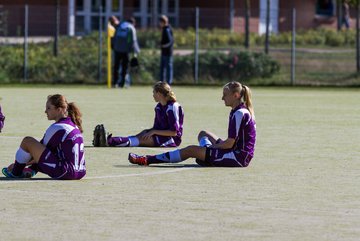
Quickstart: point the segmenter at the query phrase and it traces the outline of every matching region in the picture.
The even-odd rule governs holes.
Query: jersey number
[[[75,171],[81,171],[85,170],[85,161],[84,148],[84,144],[82,143],[81,142],[80,147],[78,143],[76,143],[73,148],[72,151],[74,154],[74,159]],[[80,157],[81,155],[81,159],[80,161]]]

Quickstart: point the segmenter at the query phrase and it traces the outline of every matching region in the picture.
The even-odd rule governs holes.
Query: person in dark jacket
[[[161,52],[160,73],[160,81],[162,81],[166,80],[166,81],[169,85],[172,84],[173,80],[173,46],[174,42],[172,30],[169,24],[169,21],[167,16],[163,15],[159,18],[159,24],[162,30],[161,45]]]
[[[140,53],[140,49],[138,44],[136,31],[135,27],[136,21],[133,17],[125,21],[119,22],[114,18],[110,20],[112,25],[115,26],[115,34],[112,40],[112,47],[114,51],[114,57],[113,80],[113,84],[117,87],[123,88],[125,83],[125,78],[128,73],[128,69],[130,58],[129,56],[132,51],[135,58]],[[121,64],[121,75],[119,81],[119,70]]]

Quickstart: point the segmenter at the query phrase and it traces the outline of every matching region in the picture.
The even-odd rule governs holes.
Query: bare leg
[[[146,147],[154,147],[155,145],[155,144],[152,138],[148,138],[146,139],[142,137],[140,138],[139,139],[139,146]]]
[[[202,160],[205,160],[206,154],[206,149],[207,148],[198,146],[192,145],[190,146],[188,146],[182,149],[180,149],[180,154],[181,158],[183,161],[189,158],[194,158]]]
[[[45,146],[38,141],[32,137],[25,137],[22,141],[20,146],[23,150],[27,152],[31,155],[34,162],[37,164],[41,156],[45,149]]]
[[[8,169],[9,170],[11,171],[12,175],[17,176],[21,176],[26,165],[35,164],[33,163],[38,163],[39,160],[41,155],[44,151],[45,150],[45,146],[43,145],[35,139],[31,137],[25,137],[22,141],[19,148],[16,153],[15,162],[12,166],[10,165]]]
[[[149,131],[147,130],[145,130],[143,131],[137,135],[136,136],[139,140],[139,146],[148,147],[154,147],[155,145],[154,141],[152,137],[148,138],[145,138],[144,135],[145,134]]]

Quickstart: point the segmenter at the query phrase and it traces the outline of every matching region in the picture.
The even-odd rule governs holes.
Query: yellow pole
[[[108,88],[111,88],[112,78],[112,70],[111,72],[112,66],[112,60],[111,62],[112,57],[111,40],[115,33],[115,28],[109,23],[107,27],[107,82]]]

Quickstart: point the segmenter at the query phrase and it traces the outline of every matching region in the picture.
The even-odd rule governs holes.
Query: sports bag
[[[113,41],[113,46],[115,51],[120,52],[124,52],[128,53],[132,51],[133,45],[132,31],[130,26],[128,25],[131,23],[123,22],[117,27]]]

